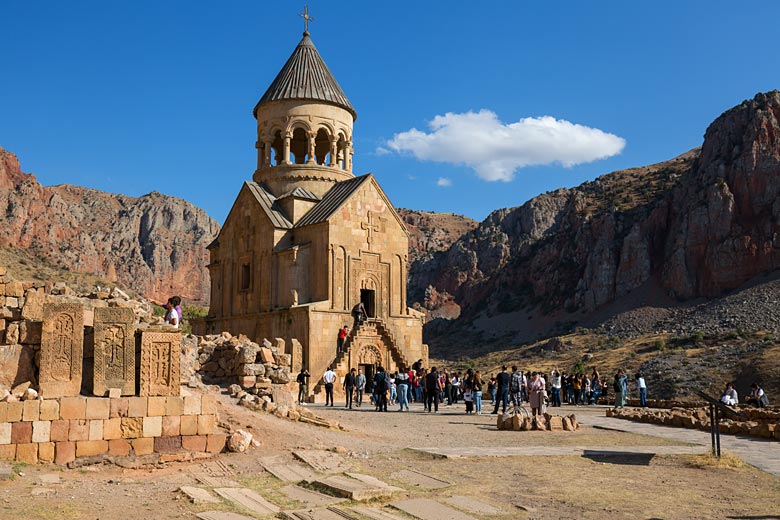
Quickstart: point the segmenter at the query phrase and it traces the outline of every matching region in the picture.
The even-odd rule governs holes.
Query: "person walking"
[[[496,376],[496,384],[497,386],[495,404],[494,410],[490,413],[497,414],[500,405],[502,405],[502,413],[505,413],[508,405],[509,397],[510,375],[507,371],[507,366],[504,365],[501,372]]]
[[[356,380],[356,386],[355,390],[356,396],[356,406],[359,407],[362,405],[362,401],[365,388],[366,384],[366,378],[362,371],[358,371],[358,374]]]
[[[343,383],[344,388],[346,396],[345,397],[345,406],[352,410],[353,404],[353,396],[357,383],[356,369],[352,368],[349,373],[345,375]]]
[[[323,379],[325,388],[326,396],[326,401],[325,406],[328,406],[328,402],[332,408],[333,404],[333,391],[334,383],[337,377],[335,372],[331,368],[327,368],[329,369],[323,374]]]

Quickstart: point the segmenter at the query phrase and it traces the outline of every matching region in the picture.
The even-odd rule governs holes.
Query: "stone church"
[[[210,246],[211,305],[204,332],[228,331],[255,339],[282,338],[293,357],[293,371],[303,365],[311,372],[310,398],[321,400],[321,377],[330,365],[342,376],[351,368],[360,368],[370,378],[379,364],[391,370],[428,357],[427,346],[422,343],[423,315],[406,305],[408,231],[373,174],[355,176],[352,171],[353,129],[356,112],[318,52],[307,32],[252,112],[257,120],[257,170],[243,185],[216,240]],[[362,301],[368,317],[356,331],[352,326],[351,308]],[[337,356],[337,334],[346,323],[350,328],[345,353]]]

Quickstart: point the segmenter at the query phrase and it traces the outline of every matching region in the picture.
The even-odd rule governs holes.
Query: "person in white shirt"
[[[637,382],[637,386],[639,390],[640,404],[641,407],[646,407],[647,397],[647,389],[645,379],[642,373],[638,372],[635,377]]]
[[[328,402],[332,408],[333,404],[333,391],[334,383],[336,379],[336,374],[333,370],[329,368],[323,375],[323,380],[325,384],[326,397],[326,401],[325,406],[328,406]]]
[[[721,398],[721,402],[729,406],[733,406],[738,404],[738,395],[732,383],[727,383],[724,393]]]

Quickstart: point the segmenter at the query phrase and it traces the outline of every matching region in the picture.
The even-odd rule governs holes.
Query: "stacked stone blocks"
[[[216,399],[214,395],[201,395],[105,398],[76,396],[21,402],[0,402],[0,458],[28,463],[47,462],[66,464],[78,457],[108,454],[118,456],[186,452],[216,453],[224,448],[226,436],[220,433],[217,426]]]

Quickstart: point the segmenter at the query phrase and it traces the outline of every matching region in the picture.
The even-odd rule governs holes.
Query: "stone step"
[[[207,511],[196,514],[197,518],[201,520],[255,520],[253,518],[238,514],[230,512],[220,511]]]
[[[354,516],[345,510],[333,507],[329,507],[325,508],[303,509],[302,510],[288,511],[281,513],[280,517],[287,520],[360,520],[355,516]]]
[[[324,506],[337,503],[342,501],[345,499],[328,495],[307,489],[295,485],[291,485],[281,488],[280,490],[284,495],[291,499],[302,503],[306,505],[306,507],[313,507]]]
[[[277,478],[285,482],[295,483],[304,482],[312,482],[317,479],[317,475],[309,466],[294,462],[289,463],[281,462],[272,462],[261,462],[262,467]]]
[[[367,507],[353,507],[352,510],[357,513],[372,520],[408,520],[405,518],[403,518],[380,509],[376,509]]]
[[[337,475],[333,475],[315,481],[315,484],[325,489],[335,495],[359,501],[392,496],[393,491],[384,485],[369,484],[357,479],[345,476]]]
[[[354,479],[356,479],[373,486],[380,487],[392,491],[392,492],[403,491],[403,488],[391,485],[373,476],[364,474],[347,472],[346,475]]]
[[[405,484],[416,487],[428,490],[441,489],[450,486],[450,482],[417,471],[405,469],[392,474],[391,477]]]
[[[190,486],[182,486],[178,489],[194,504],[205,503],[218,503],[221,501],[217,498],[210,494],[208,490],[201,488]]]
[[[275,514],[281,511],[279,507],[269,502],[255,491],[245,488],[216,488],[214,491],[224,498],[258,515],[266,515]]]
[[[445,505],[429,499],[410,499],[391,503],[391,506],[409,515],[422,520],[477,520],[476,518]]]
[[[462,496],[457,495],[451,497],[442,499],[442,501],[457,508],[474,514],[483,515],[499,515],[504,513],[500,508],[479,500],[472,497]]]

